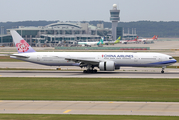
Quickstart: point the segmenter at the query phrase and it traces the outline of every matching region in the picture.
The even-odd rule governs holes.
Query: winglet
[[[14,30],[10,30],[10,32],[13,38],[13,40],[16,46],[18,53],[23,53],[36,52],[22,37]]]

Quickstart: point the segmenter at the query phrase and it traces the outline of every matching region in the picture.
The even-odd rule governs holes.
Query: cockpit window
[[[173,59],[173,57],[169,57],[169,59]]]

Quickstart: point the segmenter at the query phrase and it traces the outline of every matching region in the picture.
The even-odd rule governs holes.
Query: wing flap
[[[98,60],[97,60],[93,57],[62,57],[56,56],[54,57],[62,58],[66,60],[76,62],[74,63],[79,63],[88,64],[95,65],[100,64],[98,63],[102,61]]]

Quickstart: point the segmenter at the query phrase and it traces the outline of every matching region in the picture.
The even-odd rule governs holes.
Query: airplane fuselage
[[[100,42],[78,42],[78,45],[96,45]]]
[[[53,66],[80,66],[80,62],[78,61],[75,62],[70,60],[70,58],[79,60],[88,61],[94,61],[98,64],[92,64],[96,67],[98,67],[100,62],[109,61],[113,61],[115,64],[115,66],[124,66],[143,67],[163,66],[167,66],[172,64],[176,62],[176,60],[171,57],[171,56],[159,53],[148,53],[142,52],[144,53],[123,52],[34,52],[32,53],[28,53],[14,54],[11,56],[9,57],[13,58],[30,62],[44,65]]]

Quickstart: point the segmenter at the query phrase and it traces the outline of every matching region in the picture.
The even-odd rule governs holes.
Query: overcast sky
[[[53,20],[68,21],[83,21],[98,20],[109,21],[110,14],[109,11],[112,7],[113,4],[116,3],[118,7],[121,11],[120,12],[120,20],[124,22],[135,21],[145,20],[156,21],[179,21],[179,0],[0,0],[0,22],[4,22],[11,21],[13,22],[18,21],[23,21],[30,20],[34,21],[39,20],[45,20],[49,21],[50,20],[55,21]]]

